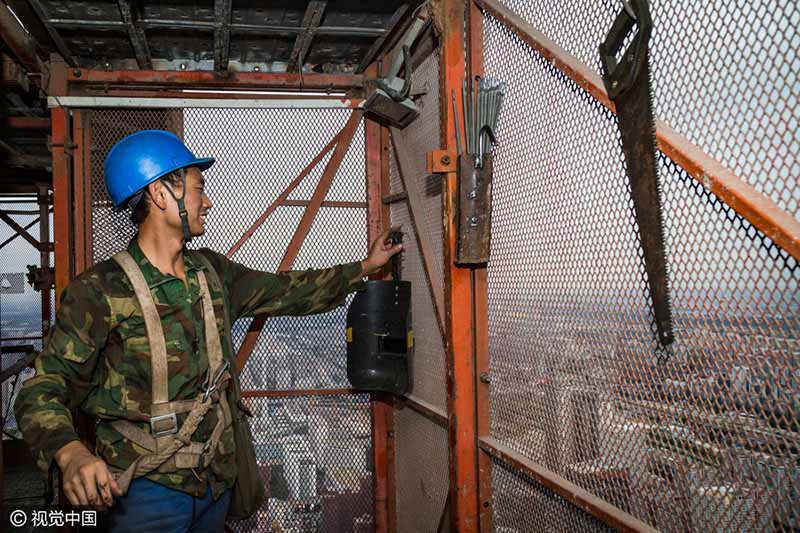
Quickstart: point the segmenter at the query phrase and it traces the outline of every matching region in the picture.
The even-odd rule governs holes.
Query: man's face
[[[212,203],[204,191],[205,183],[202,173],[198,168],[194,167],[187,168],[186,183],[186,191],[184,199],[185,206],[187,213],[190,231],[193,236],[198,236],[204,233],[207,214],[212,207]],[[175,191],[176,196],[180,197],[181,191],[177,187]],[[179,226],[180,224],[179,215],[177,219]],[[177,205],[175,211],[177,215]]]

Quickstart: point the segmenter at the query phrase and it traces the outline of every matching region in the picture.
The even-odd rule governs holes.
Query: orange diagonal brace
[[[308,205],[279,266],[277,271],[282,272],[290,270],[308,233],[346,153],[362,117],[363,111],[355,110],[351,115],[346,125],[338,137],[338,142]],[[255,347],[259,335],[266,321],[266,317],[261,316],[254,318],[237,354],[237,360],[239,368],[243,368],[249,356]]]
[[[706,186],[719,198],[793,257],[800,261],[800,222],[765,195],[756,190],[719,162],[661,120],[656,120],[656,135],[659,149],[696,180]],[[496,0],[474,0],[484,11],[505,25],[527,44],[611,111],[616,112],[599,75]]]
[[[288,197],[291,193],[324,157],[338,141],[344,130],[340,130],[317,155],[298,175],[274,201],[267,208],[234,245],[226,252],[226,257],[231,258],[241,247],[263,224],[266,220]]]

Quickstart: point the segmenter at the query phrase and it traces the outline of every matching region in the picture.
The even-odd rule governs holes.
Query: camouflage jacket
[[[115,261],[107,260],[84,272],[64,290],[54,326],[42,352],[35,362],[36,375],[24,383],[15,403],[15,414],[24,437],[31,448],[39,468],[46,472],[58,449],[77,438],[70,410],[77,407],[96,418],[96,453],[114,468],[125,469],[143,451],[120,435],[111,425],[114,420],[138,418],[134,415],[148,414],[151,400],[151,361],[144,323],[131,283]],[[361,265],[357,262],[324,269],[274,274],[252,270],[208,249],[201,249],[216,270],[224,286],[221,295],[209,280],[220,336],[224,338],[223,298],[227,298],[231,322],[242,316],[304,315],[322,312],[343,304],[347,294],[362,284]],[[127,248],[142,270],[161,318],[167,347],[170,401],[194,398],[201,389],[208,367],[200,291],[197,274],[204,266],[188,254],[184,254],[188,288],[178,277],[163,274],[148,261],[134,238]],[[232,430],[228,429],[222,435],[216,456],[207,470],[180,470],[174,473],[156,473],[146,476],[153,481],[198,496],[205,494],[206,480],[210,481],[215,499],[225,488],[233,486],[235,472]],[[216,422],[216,414],[212,409],[194,434],[193,441],[207,441]],[[147,422],[133,422],[148,431]],[[226,357],[232,357],[223,342]]]

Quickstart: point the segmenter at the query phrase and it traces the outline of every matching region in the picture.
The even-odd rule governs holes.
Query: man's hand
[[[368,258],[361,262],[362,270],[362,275],[368,275],[373,273],[382,268],[389,260],[393,256],[403,250],[402,244],[398,244],[394,246],[386,242],[391,232],[400,230],[398,225],[387,229],[371,244]]]
[[[91,506],[97,508],[110,507],[113,503],[114,496],[121,497],[123,494],[110,472],[107,465],[103,460],[92,453],[79,441],[72,441],[61,448],[55,455],[55,459],[62,472],[63,489],[65,494],[72,505],[84,507]]]

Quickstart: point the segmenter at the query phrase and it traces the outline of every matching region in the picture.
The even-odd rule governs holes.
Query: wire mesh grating
[[[800,6],[793,0],[737,2],[686,2],[678,0],[651,0],[649,4],[653,23],[650,60],[656,115],[791,214],[800,218],[800,204],[796,192],[800,163],[800,139],[796,134],[798,126],[798,73],[800,69]],[[598,47],[622,8],[619,0],[604,0],[600,2],[501,0],[511,9],[567,51],[600,73]]]
[[[493,255],[489,267],[489,317],[492,435],[531,459],[661,530],[710,530],[785,531],[797,528],[798,468],[798,363],[800,323],[799,268],[790,257],[663,155],[659,162],[677,343],[668,365],[657,365],[650,326],[650,312],[616,121],[610,113],[495,20],[488,16],[484,22],[485,73],[510,83],[499,127],[495,164]],[[792,172],[793,159],[789,156],[777,162],[779,173]],[[495,516],[509,497],[495,487]],[[797,184],[785,182],[794,198]]]
[[[206,190],[215,206],[210,212],[206,233],[192,242],[192,247],[208,247],[224,254],[346,123],[349,110],[208,109],[130,110],[92,110],[92,180],[94,261],[102,261],[126,246],[135,231],[126,213],[113,213],[103,184],[103,162],[108,151],[121,137],[142,129],[166,129],[176,132],[198,156],[217,156],[217,163],[206,172]],[[234,524],[236,531],[323,531],[352,531],[371,527],[373,520],[371,419],[369,395],[276,398],[252,398],[248,401],[257,414],[252,423],[261,472],[273,493],[255,518]],[[280,317],[269,320],[242,374],[243,389],[309,389],[349,387],[346,375],[344,329],[346,306],[327,313],[305,317]],[[351,203],[345,206],[322,207],[301,247],[294,269],[317,268],[362,259],[366,252],[366,204],[366,177],[363,124],[359,125],[325,200]],[[304,205],[280,206],[233,258],[251,268],[275,272],[303,214]],[[289,197],[292,201],[309,201],[330,157],[328,153]],[[233,324],[234,345],[239,346],[252,319],[244,318]]]
[[[442,184],[440,175],[428,175],[422,154],[438,148],[440,140],[438,88],[439,78],[439,55],[437,50],[421,62],[414,72],[415,86],[425,93],[416,101],[421,115],[402,131],[395,130],[395,143],[403,143],[406,152],[416,156],[406,161],[399,162],[392,146],[389,157],[391,193],[404,192],[400,171],[402,164],[403,180],[414,183],[422,189],[421,199],[422,213],[417,214],[416,226],[430,244],[430,264],[434,279],[443,280],[442,195]],[[403,278],[412,283],[412,316],[415,339],[415,349],[411,364],[411,394],[442,409],[446,409],[446,367],[444,345],[424,263],[415,234],[408,202],[392,204],[391,217],[392,225],[401,225],[405,234],[402,260]],[[434,282],[433,290],[441,293],[445,288]]]
[[[397,529],[399,533],[433,532],[437,530],[445,508],[449,483],[447,430],[409,408],[394,410],[395,466],[397,510]]]
[[[581,532],[609,532],[613,530],[584,511],[532,480],[523,476],[501,461],[492,459],[493,520],[494,532],[501,533],[554,532],[562,533]]]

